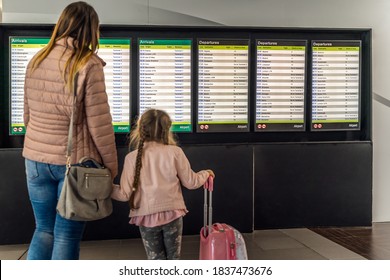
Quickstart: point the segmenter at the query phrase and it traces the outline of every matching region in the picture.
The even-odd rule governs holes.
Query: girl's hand
[[[208,171],[210,175],[204,184],[204,189],[206,189],[210,191],[211,193],[213,190],[214,175],[213,171],[209,170],[206,171]]]
[[[214,178],[215,178],[215,176],[214,172],[210,169],[207,169],[209,170],[205,170],[210,174],[208,175]]]

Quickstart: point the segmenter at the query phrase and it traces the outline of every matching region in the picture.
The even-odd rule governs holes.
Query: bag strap
[[[73,100],[71,117],[69,126],[68,135],[67,150],[66,155],[67,161],[66,166],[67,164],[67,170],[69,170],[71,163],[72,142],[73,138],[73,133],[74,117],[76,108],[77,100],[77,84],[79,73],[76,73],[74,78],[73,91]]]

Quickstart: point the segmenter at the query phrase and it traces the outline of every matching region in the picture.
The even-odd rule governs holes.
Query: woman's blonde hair
[[[168,114],[164,111],[156,109],[150,109],[145,111],[138,120],[135,129],[131,131],[130,138],[130,148],[138,148],[135,167],[135,173],[133,182],[132,187],[133,191],[129,201],[130,208],[134,209],[138,208],[134,205],[134,196],[137,189],[139,185],[140,177],[140,173],[142,166],[142,158],[144,143],[148,141],[153,141],[161,143],[167,145],[176,145],[177,143],[172,132],[170,130],[172,123],[170,118]]]
[[[78,70],[84,65],[97,50],[99,47],[99,18],[94,8],[85,2],[80,1],[69,4],[63,11],[59,18],[57,23],[54,28],[50,41],[32,60],[32,69],[35,70],[39,65],[48,55],[54,47],[57,41],[61,39],[70,37],[74,39],[71,47],[72,52],[65,65],[65,69],[61,69],[65,83],[70,90],[73,86],[73,79]],[[67,40],[65,44],[69,44]]]

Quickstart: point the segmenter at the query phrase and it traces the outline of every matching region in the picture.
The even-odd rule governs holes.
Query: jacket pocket
[[[26,173],[26,177],[29,179],[34,179],[38,177],[39,177],[38,169],[37,164],[37,162],[27,159],[25,161]]]

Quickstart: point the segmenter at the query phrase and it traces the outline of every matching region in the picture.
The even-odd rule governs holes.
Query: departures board
[[[361,41],[321,41],[317,40],[312,42],[312,119],[311,128],[314,131],[327,130],[360,130],[360,89]]]
[[[197,132],[241,132],[249,131],[249,102],[249,40],[231,39],[198,39],[198,46],[198,120]]]
[[[146,109],[155,108],[165,110],[172,119],[172,130],[186,143],[303,141],[340,140],[366,140],[371,138],[371,29],[312,29],[200,27],[128,26],[103,25],[98,54],[106,63],[104,70],[107,93],[116,134],[126,136],[137,119]],[[25,133],[23,120],[24,92],[24,78],[27,64],[33,56],[49,42],[52,25],[0,26],[3,53],[1,57],[2,71],[2,124],[4,137],[16,137]]]
[[[264,132],[269,131],[305,131],[305,112],[306,90],[305,82],[306,72],[306,50],[307,41],[275,40],[256,40],[256,121],[255,130]]]

